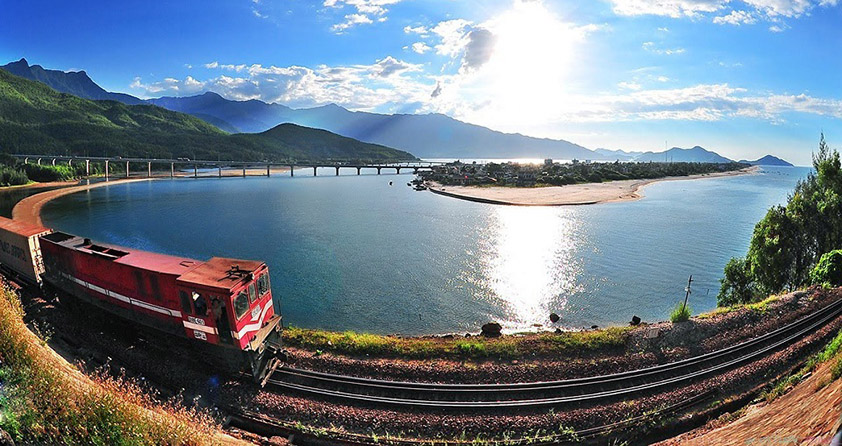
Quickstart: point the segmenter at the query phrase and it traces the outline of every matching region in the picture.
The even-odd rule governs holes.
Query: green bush
[[[842,285],[842,250],[834,250],[822,255],[819,261],[810,273],[810,283],[816,285],[821,285],[827,287],[833,287]]]
[[[683,303],[679,303],[673,310],[670,315],[670,320],[674,323],[683,322],[689,320],[691,313],[691,309],[689,305],[683,305]]]
[[[4,166],[0,166],[0,186],[8,186],[28,184],[29,180],[26,174],[15,169]]]
[[[732,258],[726,265],[724,269],[724,277],[720,279],[721,287],[717,299],[718,306],[723,307],[749,303],[755,300],[757,293],[749,262],[744,258]]]
[[[26,175],[30,180],[40,182],[65,181],[70,180],[76,177],[75,171],[70,167],[65,165],[57,166],[48,166],[33,164],[24,164],[24,170]]]

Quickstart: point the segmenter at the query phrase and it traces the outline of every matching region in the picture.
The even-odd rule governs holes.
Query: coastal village
[[[556,162],[551,159],[545,159],[542,164],[519,163],[512,162],[480,164],[476,162],[468,163],[457,161],[434,167],[431,171],[420,172],[414,184],[419,191],[433,183],[457,186],[494,186],[517,187],[562,186],[564,185],[638,179],[652,179],[670,176],[684,176],[728,172],[748,167],[750,165],[739,163],[641,162],[598,162],[573,160],[569,162]]]

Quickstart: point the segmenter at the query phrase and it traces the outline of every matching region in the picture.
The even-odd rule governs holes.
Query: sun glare
[[[479,112],[483,121],[503,121],[507,124],[512,125],[551,115],[557,110],[564,95],[568,93],[566,83],[568,76],[575,68],[575,49],[584,32],[574,26],[559,19],[540,2],[516,2],[512,9],[485,24],[496,37],[493,55],[476,76],[477,90],[485,93],[489,99],[488,106]]]

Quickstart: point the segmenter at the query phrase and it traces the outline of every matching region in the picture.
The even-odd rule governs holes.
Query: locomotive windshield
[[[236,316],[238,320],[242,318],[244,314],[248,311],[249,307],[249,302],[247,294],[245,290],[242,290],[234,300],[234,308]]]
[[[269,273],[264,274],[257,279],[258,294],[262,297],[270,290]]]

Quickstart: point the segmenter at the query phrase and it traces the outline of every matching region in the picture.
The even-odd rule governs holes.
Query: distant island
[[[776,157],[772,155],[767,155],[755,161],[740,160],[739,163],[743,163],[758,166],[777,166],[792,167],[792,164],[780,158]]]
[[[547,158],[542,165],[510,163],[467,164],[456,162],[434,167],[430,172],[420,172],[415,184],[417,189],[427,188],[434,193],[484,203],[515,205],[578,205],[639,198],[638,189],[655,181],[668,179],[672,180],[737,175],[749,173],[757,169],[748,164],[732,162],[718,163],[696,163],[686,162],[664,163],[650,162],[646,163],[632,162],[596,163],[574,161],[570,163],[557,163]]]

